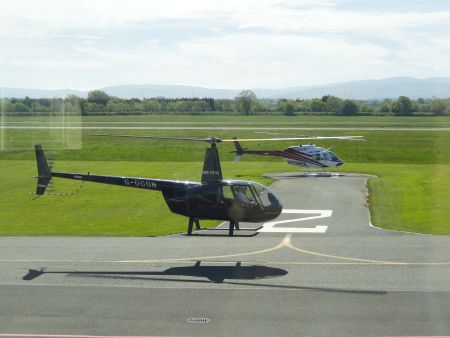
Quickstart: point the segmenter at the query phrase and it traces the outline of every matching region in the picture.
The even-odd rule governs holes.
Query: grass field
[[[443,235],[450,235],[450,208],[448,207],[450,199],[450,165],[383,164],[377,163],[359,163],[357,164],[348,164],[344,170],[375,175],[379,177],[368,180],[369,202],[371,214],[371,221],[373,225],[387,229]]]
[[[92,184],[85,184],[80,193],[65,197],[49,195],[32,202],[30,192],[35,190],[35,171],[34,154],[30,147],[37,142],[48,148],[50,140],[61,139],[62,131],[22,130],[5,130],[1,136],[6,149],[0,152],[0,235],[99,235],[122,236],[151,236],[184,231],[186,227],[186,218],[171,214],[159,192],[145,192],[138,190]],[[367,142],[333,141],[319,142],[323,147],[334,146],[333,150],[347,162],[341,169],[345,171],[374,174],[379,178],[369,180],[370,207],[373,224],[383,228],[438,234],[450,234],[450,213],[448,209],[450,198],[450,131],[392,130],[317,130],[306,132],[315,135],[364,135]],[[240,117],[135,116],[132,121],[168,126],[170,122],[203,122],[197,126],[222,126],[222,130],[110,130],[106,129],[74,131],[75,135],[64,135],[80,139],[81,150],[55,150],[52,155],[57,159],[56,169],[61,170],[165,178],[199,180],[205,144],[92,137],[90,133],[107,133],[207,137],[279,137],[279,134],[264,135],[246,130],[228,130],[232,127],[243,126],[254,128],[268,128],[257,132],[300,134],[307,133],[289,129],[279,130],[274,128],[292,128],[307,122],[329,125],[349,125],[368,122],[384,127],[449,127],[450,118],[339,118],[295,117],[292,121],[285,117]],[[280,160],[260,157],[246,157],[239,163],[233,163],[232,145],[224,144],[220,146],[224,174],[228,178],[242,178],[268,183],[260,174],[267,172],[297,170]],[[97,127],[111,126],[110,122],[119,122],[119,127],[131,122],[131,116],[83,117],[83,126],[89,126],[93,121]],[[79,188],[79,183],[54,179],[57,192],[70,192]],[[293,142],[249,143],[248,148],[284,148]],[[7,118],[6,125],[21,125],[30,118]]]
[[[255,124],[255,120],[258,123],[284,123],[288,124],[293,123],[316,123],[331,124],[336,123],[340,124],[369,123],[374,123],[390,125],[395,124],[406,124],[406,125],[419,123],[429,125],[435,124],[441,126],[450,124],[450,116],[433,117],[415,116],[410,117],[394,116],[293,116],[256,116],[252,115],[248,116],[237,115],[232,115],[228,116],[224,113],[223,115],[173,115],[169,114],[165,115],[160,114],[150,115],[123,115],[101,116],[82,116],[83,123],[97,122],[118,123],[116,122],[159,123],[171,122],[188,123],[235,123],[239,124],[243,122]],[[53,116],[41,116],[37,112],[35,116],[20,117],[10,116],[5,117],[5,121],[10,122],[21,122],[26,121],[41,122],[61,120],[61,117]],[[80,116],[67,116],[63,119],[67,122],[80,122]]]

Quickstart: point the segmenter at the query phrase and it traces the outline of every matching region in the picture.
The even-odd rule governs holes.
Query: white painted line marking
[[[266,223],[263,226],[258,232],[285,233],[326,233],[328,226],[321,225],[317,225],[314,227],[305,228],[303,227],[276,227],[276,225],[281,224],[311,220],[315,219],[331,217],[332,213],[332,210],[315,210],[293,209],[284,209],[281,213],[288,214],[319,214],[315,216],[304,217],[292,219],[275,221]]]

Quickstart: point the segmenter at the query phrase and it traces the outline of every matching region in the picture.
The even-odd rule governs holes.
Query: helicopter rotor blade
[[[90,134],[90,136],[112,137],[133,138],[155,139],[170,140],[177,140],[192,141],[196,141],[212,143],[218,143],[222,141],[222,139],[218,138],[210,137],[212,138],[199,138],[177,137],[158,137],[154,136],[138,135],[130,135],[110,134]]]
[[[266,138],[244,139],[222,139],[222,142],[249,141],[281,141],[302,140],[310,140],[329,139],[333,139],[354,140],[363,140],[363,136],[302,136],[300,137],[295,137],[273,138]]]
[[[203,142],[214,143],[227,142],[246,141],[250,142],[257,141],[281,141],[304,140],[310,140],[331,139],[354,140],[364,140],[362,136],[305,136],[293,137],[271,138],[263,138],[241,139],[234,138],[232,139],[222,139],[214,137],[204,138],[175,137],[163,137],[140,135],[132,135],[110,134],[90,134],[90,136],[112,137],[133,138],[155,139],[168,140],[198,141]]]

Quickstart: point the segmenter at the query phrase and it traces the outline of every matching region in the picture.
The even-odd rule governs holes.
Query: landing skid
[[[252,236],[256,235],[257,231],[262,228],[262,226],[255,228],[242,228],[239,226],[239,222],[234,221],[230,221],[228,229],[226,228],[201,228],[200,225],[199,219],[190,217],[189,220],[188,224],[187,235],[190,236],[192,235],[193,227],[194,223],[196,226],[196,230],[220,231],[224,231],[228,230],[228,236],[233,236],[235,230],[240,231],[251,231],[256,233],[248,236]]]
[[[343,174],[335,172],[322,171],[310,170],[306,170],[304,171],[302,176],[307,177],[336,177],[343,176]]]

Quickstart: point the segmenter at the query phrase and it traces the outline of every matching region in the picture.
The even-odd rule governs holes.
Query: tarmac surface
[[[231,239],[224,230],[203,230],[190,237],[183,234],[152,238],[0,237],[0,337],[49,337],[53,335],[92,336],[450,336],[450,237],[414,234],[382,230],[370,226],[366,187],[367,176],[303,177],[298,174],[273,174],[278,179],[271,187],[283,203],[285,211],[276,221],[263,224],[240,224],[245,228],[260,228],[258,232],[243,230]]]

